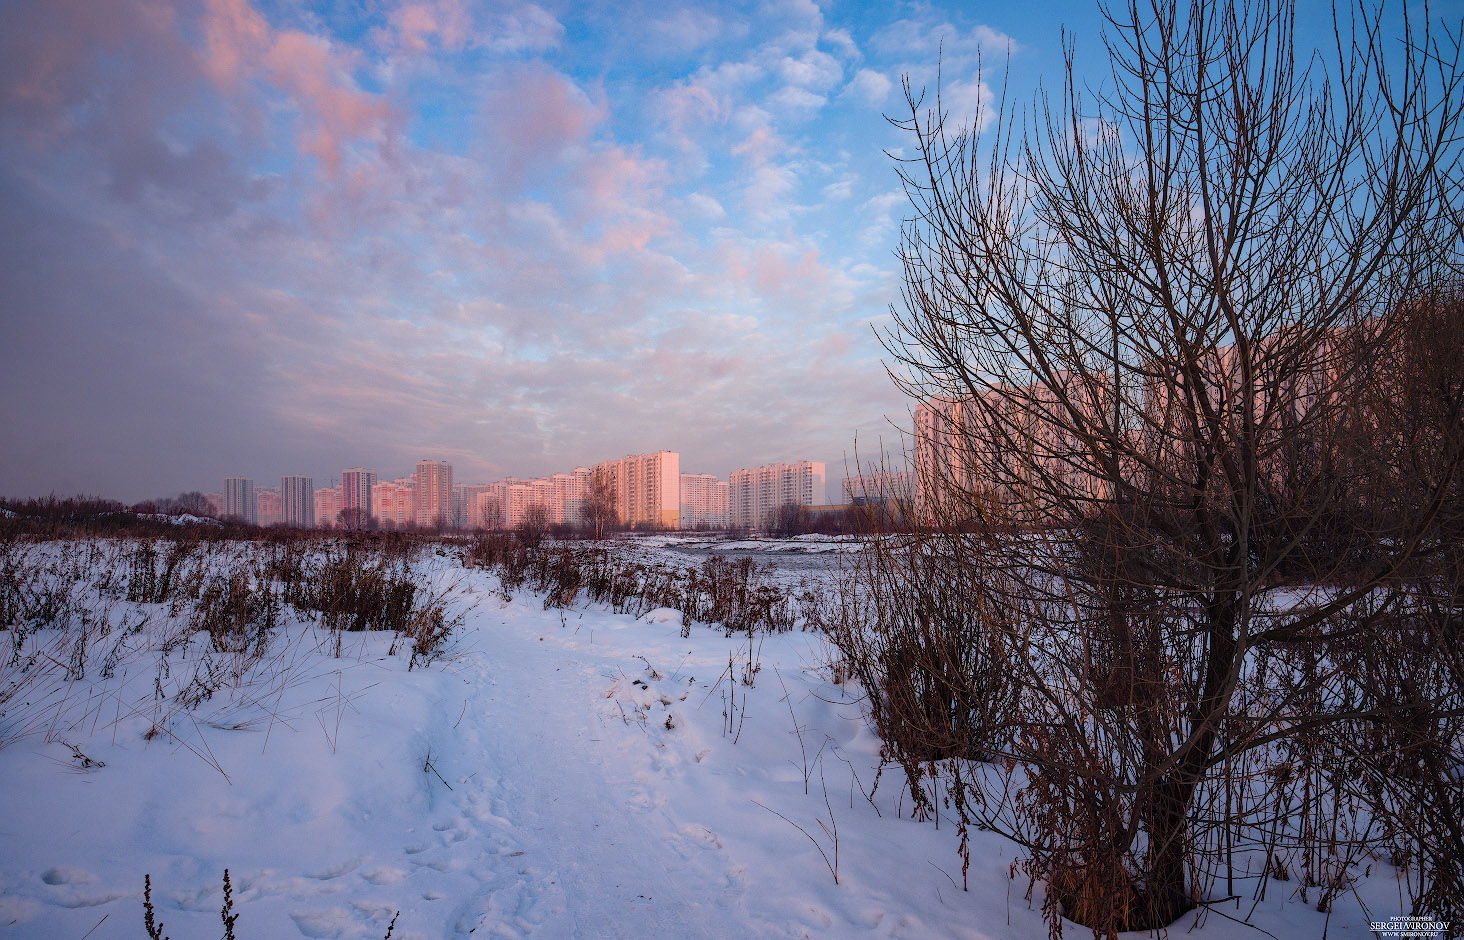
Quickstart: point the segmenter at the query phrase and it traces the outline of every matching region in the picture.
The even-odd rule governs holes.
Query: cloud
[[[563,40],[564,27],[553,15],[538,5],[530,3],[524,4],[500,14],[483,44],[495,52],[506,53],[544,52],[558,47]]]
[[[717,200],[705,194],[695,192],[688,194],[685,198],[686,203],[702,218],[715,221],[726,217],[726,210]]]
[[[356,53],[336,47],[329,40],[297,30],[274,30],[247,0],[208,0],[202,24],[205,37],[204,69],[224,93],[241,94],[246,82],[257,79],[267,82],[296,110],[300,119],[298,138],[300,152],[315,159],[331,177],[340,172],[346,149],[356,140],[368,140],[382,147],[393,134],[393,112],[383,100],[358,88],[351,76],[357,57]]]
[[[816,111],[827,103],[827,98],[796,86],[785,86],[769,96],[767,102],[775,108],[786,113],[793,113],[805,116],[809,113]]]
[[[461,0],[430,0],[430,2],[406,2],[390,14],[399,45],[409,52],[419,54],[427,53],[435,47],[450,52],[461,50],[474,30],[473,16]]]
[[[487,81],[479,113],[479,120],[487,150],[485,155],[497,168],[500,182],[516,188],[532,171],[542,171],[560,165],[569,152],[584,145],[604,115],[603,110],[571,79],[546,65],[538,63],[527,63],[502,69]]]
[[[874,90],[853,40],[811,3],[746,14],[661,11],[626,35],[660,29],[696,60],[684,67],[608,59],[575,7],[510,6],[500,11],[458,0],[391,1],[358,20],[351,4],[316,13],[240,0],[17,3],[0,38],[0,268],[17,273],[0,284],[0,392],[6,397],[0,477],[7,494],[84,489],[132,498],[203,486],[234,472],[266,479],[298,470],[324,479],[355,463],[396,475],[427,454],[451,455],[462,480],[551,472],[628,451],[679,447],[685,464],[715,472],[772,459],[835,459],[849,432],[899,401],[885,385],[864,326],[894,296],[887,247],[857,241],[882,215],[862,198],[883,158],[828,134]],[[803,188],[817,186],[825,205],[801,205]]]
[[[859,70],[846,86],[844,94],[852,96],[872,107],[879,107],[886,101],[894,83],[882,73],[871,69],[864,68]]]
[[[647,28],[656,51],[682,55],[692,52],[710,43],[720,35],[724,27],[723,21],[716,15],[705,10],[687,7],[676,10],[651,20]]]
[[[923,17],[902,18],[880,28],[872,36],[869,46],[881,55],[912,56],[927,58],[940,55],[965,64],[979,53],[993,54],[1018,53],[1023,47],[1008,35],[985,25],[978,25],[967,30],[957,27],[933,10],[926,10]]]
[[[833,57],[816,49],[809,49],[797,57],[784,56],[777,61],[776,70],[782,79],[791,85],[805,88],[822,89],[832,87],[842,78],[842,68]]]

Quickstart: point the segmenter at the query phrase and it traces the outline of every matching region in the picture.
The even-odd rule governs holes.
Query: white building
[[[803,460],[793,464],[776,464],[732,471],[729,482],[729,523],[732,528],[762,531],[774,524],[778,513],[785,506],[809,506],[826,504],[825,463]]]
[[[729,484],[710,474],[680,474],[680,528],[685,529],[726,529],[729,524]]]

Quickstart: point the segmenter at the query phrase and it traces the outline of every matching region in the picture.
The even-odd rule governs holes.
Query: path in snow
[[[589,634],[538,636],[545,617],[515,605],[505,609],[502,627],[484,621],[472,639],[476,648],[459,658],[460,676],[473,689],[461,718],[454,767],[470,786],[457,785],[446,803],[456,811],[436,823],[447,844],[437,852],[415,853],[413,862],[430,866],[443,857],[482,883],[474,895],[460,901],[452,925],[459,935],[514,937],[542,931],[543,936],[624,938],[788,935],[747,912],[737,872],[723,853],[715,832],[690,825],[685,833],[664,809],[664,800],[640,766],[644,758],[627,752],[643,734],[637,722],[627,723],[605,692],[618,677],[604,674],[605,660],[583,651]],[[651,768],[656,775],[675,774],[676,756],[668,754]]]

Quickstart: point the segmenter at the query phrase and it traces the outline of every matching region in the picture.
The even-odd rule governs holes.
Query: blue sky
[[[1057,90],[1064,23],[1076,34],[1080,67],[1104,74],[1097,5],[790,2],[761,5],[486,3],[451,0],[298,3],[257,0],[51,0],[0,5],[0,291],[1,495],[88,492],[130,499],[219,486],[224,475],[312,474],[322,486],[347,465],[400,475],[425,456],[452,460],[460,483],[545,474],[636,451],[678,449],[684,472],[714,472],[780,460],[822,459],[836,481],[857,437],[866,454],[907,424],[908,405],[888,382],[873,331],[898,297],[897,239],[905,204],[889,157],[910,143],[883,118],[904,108],[900,80],[933,87],[940,57],[947,105],[962,116],[1001,91],[1029,103],[1040,78]]]

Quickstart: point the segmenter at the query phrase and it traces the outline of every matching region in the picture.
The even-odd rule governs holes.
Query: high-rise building
[[[680,528],[685,529],[725,529],[729,523],[729,484],[710,474],[680,474]]]
[[[842,485],[843,497],[842,502],[859,505],[909,501],[915,493],[915,475],[909,471],[871,470],[866,473],[845,478]]]
[[[224,514],[226,518],[258,525],[258,520],[254,484],[251,478],[232,477],[224,479]]]
[[[783,507],[823,505],[826,497],[824,463],[803,460],[793,464],[776,464],[732,471],[729,481],[729,520],[732,528],[762,531],[770,527]]]
[[[314,491],[314,510],[316,527],[329,528],[337,526],[341,505],[339,488],[326,487]]]
[[[282,522],[286,525],[299,528],[313,528],[315,524],[315,504],[312,478],[307,476],[289,475],[282,477],[280,492],[281,496]]]
[[[583,521],[583,509],[590,492],[590,469],[579,467],[568,473],[557,473],[549,478],[553,489],[553,494],[550,506],[550,522],[559,524],[580,525]]]
[[[415,513],[417,524],[422,526],[441,527],[451,526],[453,517],[453,488],[451,464],[444,460],[423,460],[418,462],[414,476],[415,486]]]
[[[257,488],[255,492],[257,524],[263,527],[278,525],[283,522],[283,512],[281,492],[276,488]]]
[[[594,465],[590,476],[604,479],[608,484],[617,522],[633,528],[674,529],[679,527],[680,514],[679,453],[670,451],[628,456]]]
[[[373,517],[378,525],[387,528],[410,528],[419,524],[416,500],[416,484],[415,477],[404,477],[391,481],[378,482],[373,488]]]
[[[481,518],[475,517],[475,511],[480,495],[491,490],[489,485],[477,485],[453,484],[452,526],[456,529],[473,529],[482,526]]]
[[[341,476],[340,503],[340,511],[346,514],[347,524],[355,526],[365,526],[374,516],[372,490],[377,482],[377,472],[361,468],[344,469]]]

